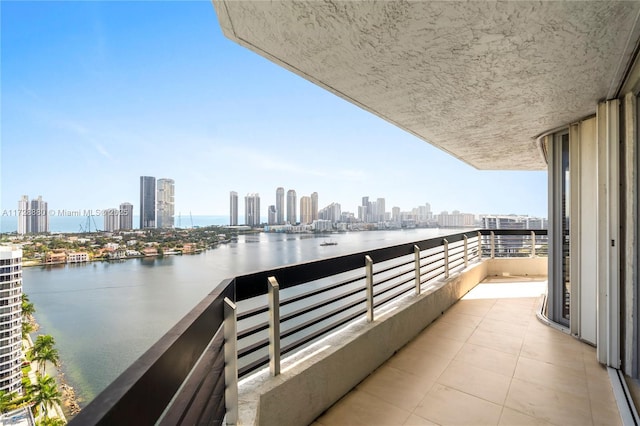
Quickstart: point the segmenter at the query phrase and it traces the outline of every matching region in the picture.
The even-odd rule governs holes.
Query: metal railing
[[[472,231],[274,269],[240,276],[225,280],[73,419],[71,424],[210,424],[235,423],[237,416],[237,380],[268,366],[272,375],[279,374],[281,357],[292,353],[358,319],[373,321],[381,308],[411,295],[419,294],[438,282],[485,258],[505,256],[538,256],[546,254],[546,231],[510,230]]]

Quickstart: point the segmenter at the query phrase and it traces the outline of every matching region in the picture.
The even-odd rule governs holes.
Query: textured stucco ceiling
[[[513,1],[501,2],[433,1],[223,1],[213,0],[224,34],[231,39],[480,169],[540,170],[547,167],[535,140],[538,135],[594,113],[598,101],[615,96],[638,36],[637,22],[640,2],[590,1],[545,2]]]

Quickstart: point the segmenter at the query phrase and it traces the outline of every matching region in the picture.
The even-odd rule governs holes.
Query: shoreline
[[[49,376],[54,378],[61,394],[62,404],[51,404],[58,417],[64,420],[65,424],[82,410],[77,400],[74,388],[67,383],[64,372],[62,370],[62,360],[57,366],[49,363],[49,368],[53,368],[55,373]],[[22,346],[27,348],[23,350],[23,354],[26,360],[26,354],[33,346],[32,334],[36,336],[41,334],[36,333],[41,328],[34,315],[30,315],[29,322],[34,326],[34,330],[22,340],[27,344]],[[33,377],[28,376],[32,384],[35,376],[35,372]],[[33,365],[36,361],[31,361],[31,367],[34,372]]]
[[[22,265],[24,269],[24,267],[47,266],[70,265],[80,265],[88,263],[97,262],[117,262],[130,260],[135,259],[157,258],[161,258],[166,256],[187,255],[192,255],[199,254],[210,249],[205,249],[197,251],[190,253],[166,253],[162,255],[140,256],[131,256],[111,259],[105,258],[98,258],[92,259],[82,262],[54,262],[44,263],[32,260],[23,261]]]

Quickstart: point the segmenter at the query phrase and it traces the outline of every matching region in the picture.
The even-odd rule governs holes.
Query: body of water
[[[459,232],[451,229],[414,229],[410,230],[355,232],[331,235],[331,239],[339,244],[331,246],[320,246],[325,239],[311,234],[260,234],[240,236],[238,242],[221,246],[198,255],[135,259],[116,262],[95,262],[77,265],[59,265],[23,268],[23,287],[36,307],[36,318],[41,327],[38,333],[53,334],[63,363],[62,370],[68,383],[75,388],[80,403],[83,407],[120,374],[188,312],[223,279],[255,271],[327,257],[331,257]]]

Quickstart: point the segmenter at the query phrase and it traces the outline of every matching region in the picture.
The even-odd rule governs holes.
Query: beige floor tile
[[[356,390],[351,392],[320,417],[316,421],[324,426],[373,425],[388,426],[402,425],[409,417],[411,413],[403,410],[372,395],[361,391]]]
[[[414,414],[412,414],[407,420],[404,424],[403,426],[439,426],[439,425],[421,417]]]
[[[478,329],[500,334],[503,334],[516,337],[523,338],[527,331],[529,325],[510,321],[506,321],[489,318],[487,315],[482,321],[479,325]]]
[[[434,323],[423,333],[433,334],[451,339],[460,341],[465,342],[469,337],[475,331],[476,327],[469,327],[450,323],[440,319]]]
[[[542,361],[527,358],[523,356],[519,358],[514,375],[514,377],[524,381],[544,386],[581,397],[589,397],[586,378],[584,372],[579,372],[575,370],[562,367]]]
[[[493,332],[486,329],[482,329],[478,328],[469,338],[466,342],[473,344],[497,350],[503,352],[515,355],[521,354],[520,353],[523,342],[523,337],[518,337],[497,332]]]
[[[446,322],[453,324],[460,325],[467,327],[474,328],[478,326],[483,319],[482,316],[471,315],[464,313],[447,313],[440,320]]]
[[[488,313],[495,303],[497,301],[494,299],[486,299],[468,300],[464,299],[459,301],[450,308],[446,313],[459,313],[464,314],[484,317]]]
[[[527,358],[542,361],[581,372],[585,370],[582,354],[580,349],[568,344],[559,343],[551,341],[544,342],[531,340],[529,335],[526,335],[520,354],[520,355]],[[570,335],[565,337],[571,339]]]
[[[603,400],[597,400],[591,399],[591,412],[594,425],[601,426],[613,426],[622,425],[622,421],[620,417],[620,414],[615,401]]]
[[[452,359],[457,354],[464,344],[464,342],[447,338],[436,334],[423,332],[407,345],[405,347],[437,355],[445,358]]]
[[[485,316],[485,318],[517,324],[524,326],[528,326],[532,319],[531,315],[532,311],[531,309],[518,307],[514,308],[508,308],[500,306],[494,306]]]
[[[386,365],[383,365],[364,381],[356,387],[357,389],[373,395],[388,403],[407,411],[412,412],[430,389],[434,383],[434,379],[429,379],[413,374],[408,373]]]
[[[551,423],[559,425],[569,425],[584,426],[592,424],[592,419],[589,400],[587,397],[580,397],[514,378],[512,382],[505,402],[505,406],[534,417],[540,418]]]
[[[498,424],[500,426],[552,426],[554,425],[542,419],[530,416],[507,407],[504,407],[500,420]]]
[[[500,405],[504,403],[509,387],[511,381],[510,377],[496,373],[458,361],[452,361],[442,375],[438,378],[437,383],[466,393]]]
[[[420,351],[410,348],[404,348],[389,360],[385,365],[398,369],[407,373],[414,374],[422,378],[435,380],[444,371],[451,360],[434,354]]]
[[[468,343],[465,344],[454,358],[455,360],[467,363],[471,365],[504,375],[512,378],[517,362],[517,356],[485,347]]]
[[[421,402],[413,413],[441,425],[497,425],[502,410],[501,406],[459,391],[442,385],[436,384]]]

